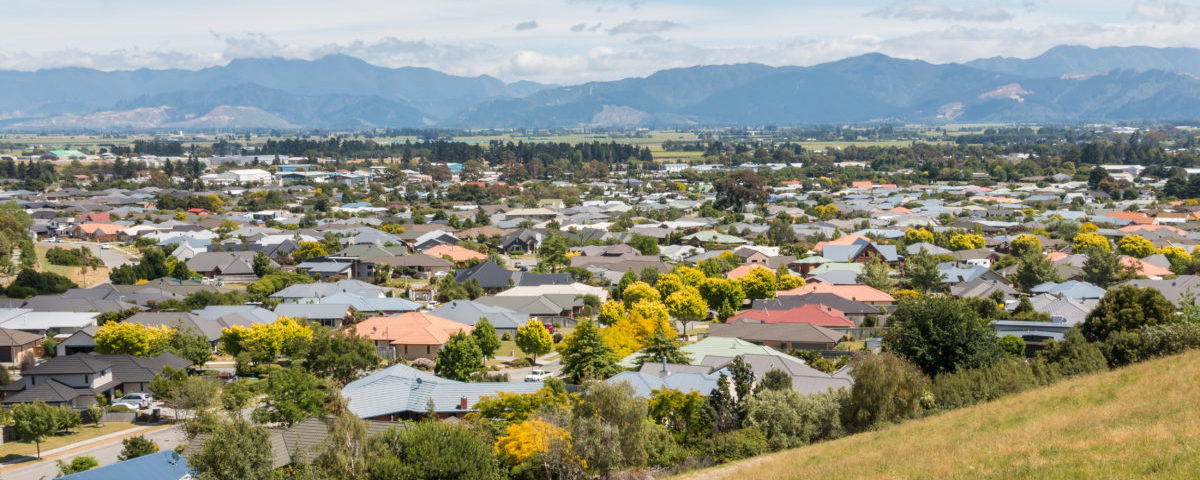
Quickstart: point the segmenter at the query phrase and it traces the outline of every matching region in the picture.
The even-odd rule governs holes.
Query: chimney
[[[468,398],[464,396],[460,397],[459,408],[461,410],[466,410],[468,407]]]

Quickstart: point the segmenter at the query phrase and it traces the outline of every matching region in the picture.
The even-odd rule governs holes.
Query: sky
[[[0,70],[33,70],[58,67],[86,67],[108,70],[180,68],[193,69],[225,64],[236,58],[275,57],[310,59],[341,53],[387,67],[420,66],[465,76],[490,75],[508,81],[527,80],[561,85],[645,75],[665,68],[750,62],[806,66],[871,52],[942,63],[997,56],[1030,58],[1056,45],[1117,46],[1134,45],[1200,47],[1200,0],[853,0],[831,1],[793,0],[429,0],[418,2],[403,0],[0,0]]]

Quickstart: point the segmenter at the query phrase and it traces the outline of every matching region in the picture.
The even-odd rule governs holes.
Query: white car
[[[122,406],[134,410],[149,408],[154,399],[150,393],[129,393],[118,399],[113,402],[112,406]]]
[[[553,373],[543,370],[533,370],[523,378],[525,382],[540,382],[553,377]]]
[[[106,250],[111,249],[111,246],[108,244],[101,244],[100,247],[102,250]]]

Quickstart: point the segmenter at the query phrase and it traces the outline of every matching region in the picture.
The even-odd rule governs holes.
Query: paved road
[[[4,471],[2,475],[5,480],[30,480],[51,479],[58,476],[58,470],[54,459],[48,458],[28,466]],[[88,455],[95,457],[101,466],[115,463],[123,447],[120,439],[113,439],[90,447],[86,447],[81,451],[56,458],[68,463],[77,456]],[[185,440],[181,426],[174,426],[146,434],[147,438],[156,442],[161,450],[173,449]]]
[[[553,353],[538,359],[537,366],[533,367],[517,368],[494,373],[507,373],[509,377],[509,381],[522,381],[527,374],[534,369],[538,369],[545,370],[556,375],[561,371],[561,358],[557,353]],[[512,358],[510,357],[503,357],[506,359]]]

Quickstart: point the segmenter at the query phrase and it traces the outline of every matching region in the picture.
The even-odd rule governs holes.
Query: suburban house
[[[211,278],[221,278],[229,282],[243,281],[247,282],[254,281],[258,278],[253,269],[253,262],[256,252],[248,251],[237,251],[235,252],[203,252],[197,254],[186,262],[187,267],[198,274]],[[278,267],[273,261],[273,266]]]
[[[42,401],[48,404],[83,409],[95,402],[97,394],[110,398],[118,384],[113,371],[114,364],[89,354],[76,354],[63,357],[57,357],[24,371],[21,379],[0,388],[0,393],[4,393],[4,404],[29,403],[36,401]]]
[[[57,478],[61,480],[131,480],[135,479],[156,480],[194,480],[196,476],[194,471],[190,467],[185,457],[173,450],[163,450],[158,452],[63,476]]]
[[[801,323],[815,325],[830,328],[850,328],[855,326],[854,322],[845,316],[843,312],[824,305],[812,304],[807,304],[788,309],[758,310],[749,310],[729,318],[727,323],[752,323],[765,324],[788,323]]]
[[[449,340],[450,336],[458,332],[469,333],[474,330],[473,326],[457,322],[424,312],[411,312],[399,315],[371,317],[355,325],[354,330],[357,335],[370,339],[375,344],[377,352],[385,359],[400,358],[410,361],[420,358],[433,360],[444,343]]]
[[[434,315],[464,324],[474,326],[482,318],[486,318],[495,329],[499,336],[506,334],[516,336],[517,328],[525,324],[529,316],[517,311],[499,306],[488,305],[474,301],[461,299],[450,301],[429,312]]]
[[[741,322],[737,323],[715,324],[709,326],[708,337],[732,337],[747,341],[755,344],[767,346],[783,351],[788,351],[793,349],[818,351],[825,350],[832,350],[840,341],[843,334],[834,330],[810,323],[762,323]]]
[[[42,353],[42,342],[45,337],[42,335],[4,328],[0,328],[0,364],[7,365],[19,365],[26,356],[40,357]]]
[[[347,399],[349,410],[359,417],[368,420],[393,421],[422,419],[430,408],[430,402],[438,418],[462,417],[473,410],[481,397],[495,396],[502,392],[518,394],[534,393],[543,386],[542,382],[492,382],[468,383],[445,379],[403,364],[396,364],[349,383],[340,392]]]

